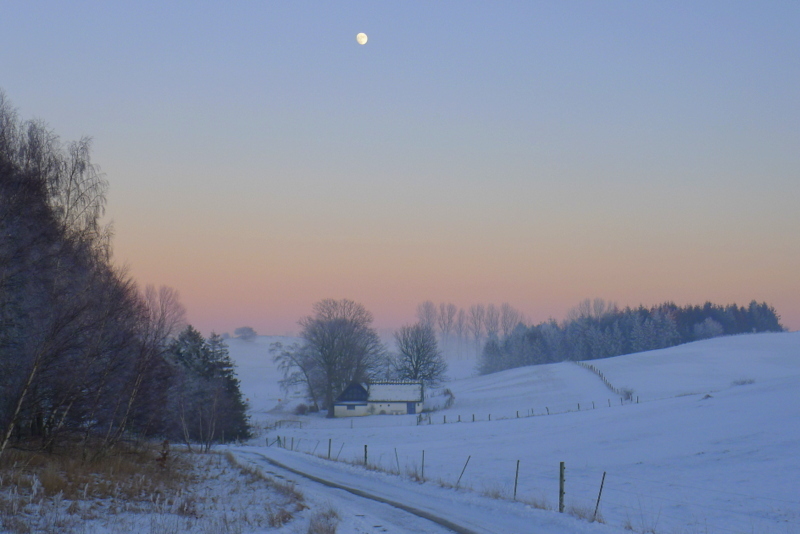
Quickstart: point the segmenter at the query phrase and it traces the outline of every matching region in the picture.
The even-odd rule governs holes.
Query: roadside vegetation
[[[192,532],[248,532],[269,527],[278,528],[292,521],[307,508],[303,494],[291,483],[274,479],[255,469],[237,464],[231,455],[188,453],[184,448],[177,450],[164,443],[157,445],[142,442],[119,444],[112,453],[86,460],[80,458],[81,450],[63,450],[64,454],[47,454],[32,451],[12,450],[0,461],[0,530],[14,533],[43,532],[59,533],[124,531],[173,533]],[[327,523],[333,530],[319,532],[335,532],[336,522],[327,509],[317,514],[309,513],[308,522]]]

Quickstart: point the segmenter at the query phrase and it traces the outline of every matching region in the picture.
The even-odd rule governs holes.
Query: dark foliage
[[[127,433],[150,435],[163,432],[169,419],[164,399],[174,374],[163,358],[167,343],[184,312],[173,290],[148,288],[143,294],[124,272],[111,266],[110,229],[99,224],[104,211],[107,183],[91,160],[89,139],[64,144],[40,122],[20,120],[0,91],[0,456],[10,445],[24,443],[27,448],[51,449],[66,438],[90,441],[102,451],[116,443]]]
[[[173,440],[182,440],[189,444],[193,442],[201,443],[207,450],[214,442],[228,442],[252,437],[246,412],[247,407],[240,390],[240,384],[235,372],[235,366],[230,357],[227,346],[220,336],[213,333],[207,340],[189,324],[170,345],[168,353],[173,366],[174,379],[169,400],[170,412],[174,419],[167,434]]]

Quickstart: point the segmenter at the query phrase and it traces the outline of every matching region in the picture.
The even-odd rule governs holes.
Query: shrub
[[[746,378],[748,379],[742,379],[734,380],[732,383],[733,386],[738,386],[754,384],[755,380],[751,378]]]

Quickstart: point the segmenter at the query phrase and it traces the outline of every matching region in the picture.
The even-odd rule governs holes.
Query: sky
[[[140,283],[177,288],[191,323],[207,334],[249,325],[264,334],[290,334],[318,300],[347,298],[364,304],[381,330],[412,322],[417,304],[426,300],[469,305],[510,302],[533,322],[561,318],[582,299],[598,297],[624,306],[765,301],[773,305],[791,331],[800,328],[800,57],[800,3],[795,1],[553,2],[23,2],[0,0],[0,86],[22,117],[42,119],[65,140],[93,137],[93,157],[110,183],[106,219],[115,226],[114,259]],[[370,36],[366,46],[355,42],[359,31]]]

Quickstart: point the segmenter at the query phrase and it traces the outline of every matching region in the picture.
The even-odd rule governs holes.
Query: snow
[[[264,455],[313,475],[372,491],[394,500],[425,505],[456,520],[467,521],[477,532],[514,532],[514,517],[527,522],[526,532],[621,532],[626,528],[641,532],[678,533],[784,533],[800,531],[800,458],[800,333],[777,333],[720,338],[654,351],[589,362],[600,370],[615,387],[634,390],[633,402],[621,403],[595,373],[569,362],[516,369],[486,376],[462,378],[443,384],[456,395],[451,408],[431,414],[431,424],[418,425],[415,416],[374,416],[345,420],[311,416],[301,417],[302,428],[270,428],[240,452],[250,461],[265,464]],[[238,363],[245,395],[259,400],[252,415],[262,428],[288,416],[277,401],[279,373],[261,351],[270,338],[259,338],[249,346],[231,339],[231,354]],[[539,510],[511,500],[517,459],[520,463],[518,499],[557,507],[559,461],[566,464],[566,505],[592,515],[604,471],[606,476],[599,510],[608,525],[594,524],[549,510]],[[425,483],[311,455],[263,446],[279,435],[293,441],[297,450],[327,457],[328,439],[334,456],[356,463],[363,461],[364,445],[368,445],[369,462],[387,470],[418,471],[425,453]],[[341,533],[354,511],[344,508]],[[453,486],[463,469],[460,491],[441,486]],[[492,499],[483,494],[502,495],[509,499]],[[461,370],[475,366],[459,362]]]

